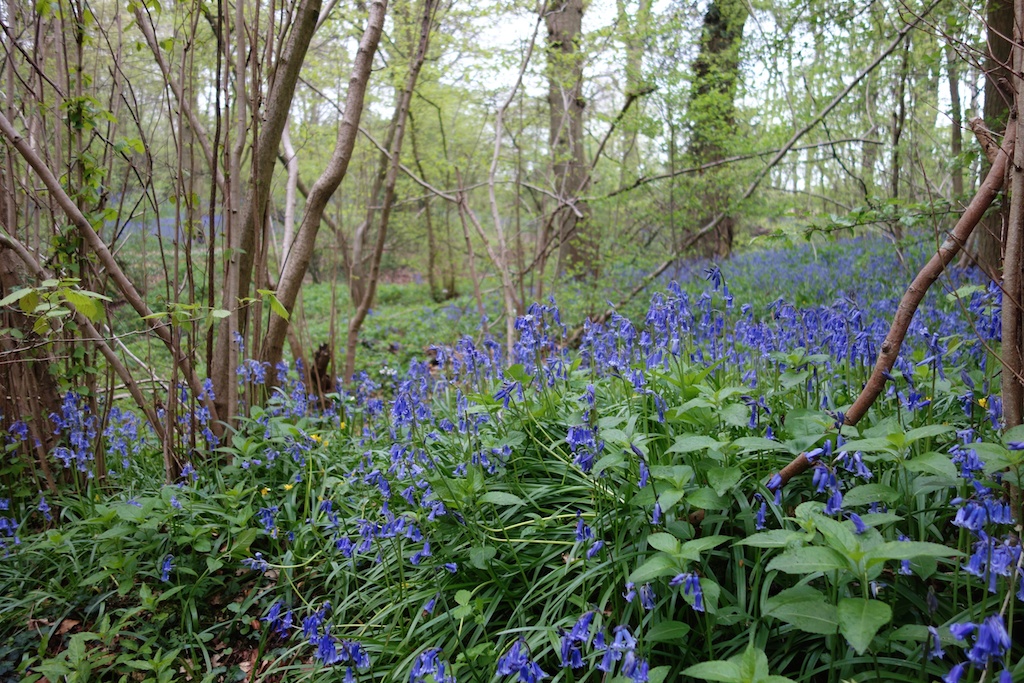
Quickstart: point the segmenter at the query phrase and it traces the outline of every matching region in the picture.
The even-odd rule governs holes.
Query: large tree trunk
[[[730,140],[735,134],[735,98],[739,76],[740,50],[744,26],[749,13],[748,4],[743,0],[712,0],[705,14],[700,49],[694,65],[694,78],[690,103],[690,117],[693,127],[689,151],[697,166],[722,159],[727,152]],[[705,175],[707,186],[701,204],[710,210],[698,221],[701,226],[727,208],[730,193],[718,174],[713,171]],[[727,214],[705,240],[701,252],[708,256],[727,257],[731,252],[734,235],[735,218]]]
[[[586,183],[588,171],[584,156],[583,133],[582,59],[579,48],[582,32],[583,0],[568,0],[547,14],[545,19],[548,32],[549,142],[553,164],[553,178],[556,192],[563,201],[573,201]],[[576,276],[596,277],[598,270],[598,240],[594,227],[589,221],[589,208],[583,203],[576,203],[577,212],[565,206],[556,209],[555,228],[560,239],[559,256],[560,268]]]
[[[1010,58],[1014,13],[1012,0],[989,0],[987,15],[988,52],[985,64],[986,78],[984,112],[985,123],[990,130],[1001,131],[1005,128],[1013,95],[1010,89],[1010,75],[1007,66]],[[965,255],[959,264],[964,265],[976,264],[995,279],[999,279],[1001,271],[1001,244],[1004,224],[1008,213],[1004,210],[990,212],[974,232],[965,250]],[[991,164],[983,162],[981,176],[985,177]]]

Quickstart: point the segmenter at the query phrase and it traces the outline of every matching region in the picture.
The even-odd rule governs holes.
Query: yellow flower
[[[319,443],[321,441],[321,437],[317,434],[311,434],[309,438],[314,441],[318,442]]]
[[[269,493],[269,488],[265,487],[263,487],[260,491],[261,496],[266,497]]]
[[[344,430],[346,427],[346,422],[342,421],[340,424],[339,428],[340,430]]]
[[[983,397],[977,400],[977,402],[980,407],[987,410],[988,406],[988,399],[987,397]]]
[[[291,491],[294,486],[295,485],[288,483],[290,484],[285,484],[283,487],[285,491]]]

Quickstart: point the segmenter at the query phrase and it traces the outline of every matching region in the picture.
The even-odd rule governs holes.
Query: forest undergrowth
[[[901,292],[935,244],[917,235],[896,250],[888,241],[870,238],[750,252],[721,265],[689,264],[651,295],[646,311],[585,327],[578,350],[567,347],[568,324],[555,300],[533,305],[519,321],[512,359],[495,339],[466,337],[402,368],[362,372],[321,405],[290,369],[245,361],[238,375],[248,401],[237,431],[218,443],[202,406],[183,389],[178,399],[186,465],[178,482],[164,484],[161,451],[147,424],[118,406],[97,416],[72,392],[51,421],[62,442],[49,457],[66,475],[60,496],[42,495],[31,483],[26,425],[18,420],[0,439],[5,454],[0,482],[0,679],[32,681],[517,681],[1000,681],[1024,680],[1020,601],[1024,600],[1024,560],[1004,487],[1022,482],[1024,429],[1002,432],[999,393],[999,289],[968,270],[945,275],[919,311],[882,397],[856,427],[838,426],[869,375]],[[813,462],[812,470],[780,487],[778,471],[802,452]],[[91,475],[101,457],[110,473],[102,482]]]

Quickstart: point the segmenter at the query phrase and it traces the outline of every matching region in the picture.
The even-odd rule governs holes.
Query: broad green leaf
[[[824,595],[808,586],[802,586],[785,590],[765,601],[763,608],[763,614],[780,620],[806,632],[823,635],[834,634],[838,627],[838,617],[836,607],[825,599]]]
[[[627,462],[625,455],[621,451],[617,450],[604,456],[595,464],[591,475],[596,478],[600,476],[605,471],[611,469],[620,469],[626,466]]]
[[[664,553],[659,552],[648,559],[640,566],[630,574],[629,580],[637,584],[641,584],[663,576],[673,576],[681,571],[678,561],[674,558]]]
[[[760,548],[782,548],[786,547],[798,539],[807,536],[803,532],[788,530],[778,529],[758,533],[743,539],[737,541],[735,545],[743,545]]]
[[[667,677],[671,670],[671,666],[665,665],[663,666],[655,667],[649,671],[648,678],[648,683],[663,683]],[[649,635],[647,638],[650,639]]]
[[[705,486],[687,495],[687,500],[691,506],[701,509],[710,510],[720,510],[729,508],[731,501],[719,495],[709,487]]]
[[[929,452],[905,462],[904,466],[910,471],[941,476],[954,481],[957,477],[957,472],[956,467],[949,456],[941,453],[933,452]]]
[[[731,661],[717,660],[719,661],[704,662],[687,668],[682,673],[686,676],[706,681],[714,681],[722,683],[745,683],[739,665]]]
[[[262,289],[257,291],[264,300],[268,302],[273,312],[285,320],[289,320],[290,314],[277,297],[275,291]]]
[[[668,533],[661,532],[659,533],[651,534],[647,539],[648,544],[654,549],[662,551],[671,555],[677,555],[680,553],[681,545],[680,541],[674,536]]]
[[[954,431],[954,427],[948,425],[936,424],[930,424],[910,430],[904,436],[904,444],[909,445],[921,439],[943,435]]]
[[[480,497],[479,502],[484,503],[491,503],[497,505],[525,505],[526,503],[522,498],[510,493],[498,491],[489,491]]]
[[[486,569],[491,561],[496,555],[496,549],[491,546],[478,546],[470,548],[470,564],[479,569]]]
[[[893,446],[892,442],[887,437],[872,437],[847,442],[842,446],[842,451],[852,453],[859,451],[866,453],[874,453],[878,452],[891,451]]]
[[[695,435],[691,434],[678,436],[674,443],[666,452],[671,453],[688,453],[705,449],[719,449],[726,444],[704,435]]]
[[[86,296],[74,290],[65,290],[64,294],[67,301],[71,304],[81,313],[91,321],[95,322],[99,319],[102,313],[102,306],[94,299]]]
[[[34,288],[22,288],[24,289],[19,289],[9,294],[0,300],[0,307],[7,306],[18,301],[24,297],[36,291]]]
[[[693,479],[694,472],[692,467],[685,465],[677,465],[673,466],[654,466],[650,468],[650,473],[653,479],[669,482],[675,487],[681,489]]]
[[[881,627],[890,621],[892,617],[892,611],[888,604],[874,599],[844,598],[840,601],[837,609],[840,631],[857,653],[862,655],[868,648],[871,641]]]
[[[769,571],[774,570],[792,574],[807,574],[849,568],[849,562],[839,553],[831,548],[809,546],[800,548],[791,549],[776,557],[770,562],[767,568]]]
[[[644,634],[645,641],[652,642],[681,642],[684,637],[690,632],[691,628],[688,624],[682,622],[669,620],[661,622],[648,629]]]
[[[962,552],[942,544],[910,541],[903,542],[895,541],[890,541],[881,544],[867,552],[864,558],[868,565],[878,561],[891,560],[904,560],[922,557],[949,558],[963,556]]]
[[[866,505],[877,502],[882,502],[888,504],[894,503],[899,497],[899,493],[893,488],[884,484],[873,483],[856,486],[843,494],[843,505],[851,507]]]
[[[714,467],[708,471],[707,475],[709,485],[713,488],[717,495],[722,496],[739,483],[742,477],[742,470],[737,467]]]
[[[679,501],[686,496],[686,492],[675,488],[671,488],[661,492],[657,499],[661,506],[663,512],[671,511]]]
[[[779,442],[760,437],[747,436],[737,439],[732,442],[732,446],[737,449],[742,453],[761,451],[788,451],[785,445]]]
[[[700,559],[700,553],[721,545],[731,540],[732,536],[718,535],[705,537],[693,539],[682,544],[680,552],[681,556],[685,559],[696,561]]]

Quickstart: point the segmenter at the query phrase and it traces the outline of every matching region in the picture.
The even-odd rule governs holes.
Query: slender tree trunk
[[[277,295],[286,310],[292,311],[313,252],[317,236],[327,203],[346,175],[355,144],[374,55],[380,39],[387,7],[387,0],[375,0],[371,3],[367,25],[358,48],[349,83],[344,114],[338,128],[335,147],[326,167],[308,194],[302,219],[280,278]],[[264,343],[262,357],[273,366],[281,360],[289,322],[278,315],[272,315]]]
[[[383,192],[383,200],[380,211],[374,250],[371,257],[369,275],[364,282],[365,289],[362,300],[349,321],[346,344],[345,379],[351,378],[354,372],[356,350],[361,326],[373,302],[379,277],[380,264],[386,240],[390,215],[393,207],[405,129],[414,88],[428,51],[437,4],[435,0],[423,0],[419,42],[394,114],[392,125],[393,135],[388,154],[389,160]],[[368,226],[374,219],[374,212],[372,204],[367,217]]]
[[[946,44],[947,71],[951,105],[951,133],[950,144],[953,160],[951,168],[951,182],[954,201],[959,201],[964,192],[962,157],[962,148],[963,120],[960,96],[959,69],[956,53],[951,44]]]
[[[267,99],[268,103],[253,153],[252,170],[245,200],[241,208],[240,219],[232,223],[224,291],[221,307],[232,312],[220,326],[211,366],[218,414],[228,421],[237,413],[237,385],[234,370],[234,333],[242,334],[246,327],[246,308],[240,308],[240,302],[249,296],[252,283],[258,235],[263,230],[274,167],[300,72],[314,32],[321,4],[319,0],[302,0],[295,9],[287,43],[273,70],[273,83]],[[236,107],[243,106],[242,102],[236,102]]]
[[[906,84],[908,76],[908,68],[910,47],[908,39],[902,45],[900,67],[896,77],[896,83],[894,89],[894,108],[892,114],[891,141],[891,159],[890,198],[895,201],[900,198],[901,142],[906,120]],[[898,219],[889,223],[889,231],[896,240],[902,239],[902,224]]]

